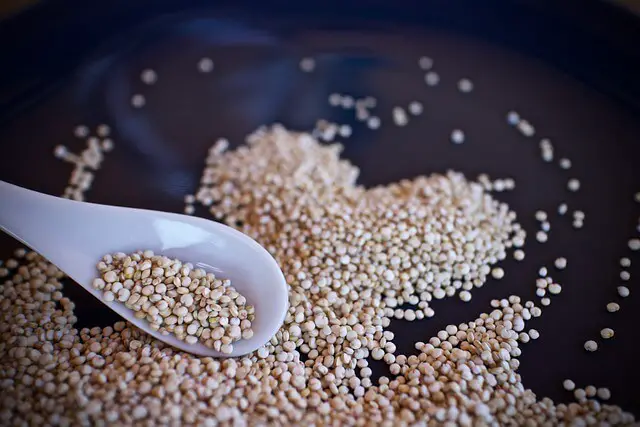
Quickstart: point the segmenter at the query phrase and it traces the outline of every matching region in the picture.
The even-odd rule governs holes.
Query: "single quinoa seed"
[[[559,270],[562,270],[566,268],[567,264],[567,262],[566,258],[562,257],[560,257],[556,259],[554,263],[555,267]]]
[[[347,138],[352,135],[352,129],[350,125],[348,125],[344,124],[339,127],[338,132],[339,135],[344,138]]]
[[[544,231],[541,230],[536,233],[536,240],[541,243],[544,243],[548,241],[548,234]]]
[[[580,188],[581,185],[579,180],[574,178],[573,178],[568,181],[567,186],[568,189],[573,192],[577,192]]]
[[[140,77],[141,81],[145,84],[148,85],[152,85],[156,83],[158,79],[157,73],[152,69],[146,69],[141,72]]]
[[[141,94],[134,94],[131,98],[131,105],[135,108],[141,108],[146,104],[146,100],[144,96]]]
[[[438,85],[440,81],[440,77],[439,74],[434,71],[430,71],[426,73],[424,78],[427,85],[430,86],[434,86]]]
[[[80,139],[84,139],[88,137],[89,135],[89,129],[87,126],[83,125],[79,125],[75,127],[73,132],[75,137],[79,138]]]
[[[470,79],[464,78],[458,81],[458,90],[463,93],[468,93],[472,91],[473,89],[473,84]]]
[[[614,334],[614,330],[610,328],[605,328],[600,331],[600,334],[603,339],[608,339],[613,338]]]
[[[561,215],[565,215],[568,211],[568,207],[566,203],[563,203],[558,206],[558,214]]]
[[[491,272],[492,277],[499,280],[503,278],[505,274],[503,269],[499,267],[495,267]]]
[[[305,57],[300,60],[299,66],[302,71],[308,73],[314,71],[316,65],[315,60],[314,58],[309,57]]]
[[[426,71],[431,69],[432,67],[433,69],[434,62],[432,58],[425,56],[423,56],[419,58],[418,64],[421,69]]]
[[[398,126],[406,126],[408,123],[408,116],[404,108],[400,107],[394,107],[392,111],[392,115],[394,123]]]
[[[109,136],[111,132],[111,128],[108,125],[104,124],[100,124],[96,129],[96,135],[102,138],[105,138]]]
[[[609,389],[607,388],[598,388],[596,392],[597,397],[602,400],[609,400],[611,396],[611,393]]]
[[[418,101],[413,101],[409,104],[408,109],[409,113],[415,116],[417,116],[423,113],[423,108],[424,110],[423,104]]]
[[[207,57],[202,57],[198,62],[197,67],[199,72],[204,73],[208,73],[212,72],[214,68],[214,64],[213,60]]]
[[[614,302],[609,302],[606,307],[608,312],[612,313],[616,312],[620,310],[620,305]]]
[[[60,159],[64,159],[66,155],[67,155],[69,151],[68,151],[67,147],[66,147],[62,145],[59,145],[54,148],[54,155],[55,157]]]
[[[451,142],[455,144],[460,144],[464,143],[465,139],[465,135],[463,131],[458,129],[456,129],[452,131],[450,138]]]
[[[618,286],[617,289],[618,295],[624,298],[628,297],[630,294],[630,289],[625,286]]]
[[[506,118],[507,119],[507,123],[512,126],[516,126],[519,122],[520,120],[520,116],[517,112],[513,111],[509,111]]]
[[[381,124],[381,122],[379,118],[375,116],[371,116],[367,121],[367,125],[370,129],[374,130],[379,128]]]
[[[584,347],[586,351],[590,352],[594,352],[598,349],[598,345],[595,341],[591,340],[589,340],[584,343]]]
[[[535,219],[540,222],[543,222],[547,220],[548,216],[546,212],[541,210],[537,210],[535,214]]]
[[[328,101],[331,106],[339,106],[341,102],[342,96],[338,93],[333,93],[329,95],[328,100]]]

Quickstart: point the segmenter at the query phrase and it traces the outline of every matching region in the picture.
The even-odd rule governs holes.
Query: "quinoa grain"
[[[133,311],[137,317],[146,319],[153,328],[164,334],[172,333],[179,339],[191,344],[201,341],[205,345],[227,354],[233,351],[233,342],[252,337],[251,323],[254,319],[254,307],[246,304],[246,299],[233,288],[230,281],[218,279],[212,274],[175,259],[157,255],[147,250],[128,255],[121,253],[105,255],[97,267],[101,277],[94,280],[93,286],[103,291],[103,300],[110,302],[116,299]],[[151,275],[145,278],[145,273],[150,271]]]
[[[0,288],[1,313],[0,380],[5,385],[2,417],[17,425],[134,425],[407,425],[573,425],[593,418],[595,424],[633,424],[634,416],[613,405],[593,405],[584,389],[573,390],[578,401],[570,406],[539,398],[522,384],[518,371],[521,343],[540,337],[534,328],[525,333],[527,321],[544,313],[535,303],[512,296],[492,303],[492,310],[464,323],[446,326],[441,338],[424,336],[411,357],[399,353],[388,330],[390,318],[406,301],[417,298],[416,316],[434,317],[435,311],[428,304],[436,297],[444,298],[485,285],[516,240],[524,243],[525,235],[509,209],[491,198],[479,183],[468,182],[461,174],[435,175],[369,190],[356,186],[357,168],[339,158],[340,145],[322,145],[310,137],[277,127],[259,130],[248,138],[248,146],[228,153],[225,149],[208,158],[204,175],[211,184],[203,184],[195,197],[211,214],[258,240],[273,254],[288,280],[290,305],[283,326],[263,348],[241,358],[220,360],[183,353],[169,347],[122,321],[108,328],[77,329],[73,303],[62,297],[59,308],[47,298],[62,290],[63,274],[33,252],[17,261],[31,274],[26,278],[12,269]],[[123,259],[117,255],[103,261],[102,268],[122,261],[123,270],[96,283],[108,292],[118,287],[118,296],[144,273],[154,286],[149,297],[132,288],[126,304],[144,309],[146,316],[161,317],[179,333],[191,336],[196,326],[184,325],[183,308],[199,307],[193,318],[207,322],[209,312],[194,301],[168,294],[206,276],[178,269],[172,276],[181,275],[182,284],[166,283],[166,296],[175,301],[173,308],[165,298],[151,304],[156,291],[154,280],[166,279],[166,269],[143,261],[156,255],[143,252],[133,269],[133,278],[127,279]],[[231,345],[224,330],[237,337],[237,322],[220,317],[219,326],[199,336],[206,341],[218,339],[219,347]],[[389,364],[390,375],[372,381],[368,357]],[[37,367],[46,347],[50,370]],[[18,295],[34,302],[29,305],[14,303]]]

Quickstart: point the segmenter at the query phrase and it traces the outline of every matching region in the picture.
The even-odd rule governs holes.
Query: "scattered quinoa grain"
[[[560,293],[561,293],[562,288],[561,285],[555,283],[551,283],[548,288],[550,293],[556,295]]]
[[[575,388],[575,384],[572,380],[568,379],[567,379],[563,381],[563,386],[565,390],[569,391],[573,391]]]
[[[520,117],[518,113],[514,111],[510,111],[507,115],[507,123],[513,126],[515,126],[519,123],[520,119]]]
[[[157,73],[152,69],[146,69],[141,72],[141,73],[140,77],[142,82],[148,85],[152,85],[156,83],[158,78]]]
[[[146,100],[144,96],[141,94],[134,94],[131,98],[131,105],[135,108],[141,108],[146,104]]]
[[[408,122],[408,117],[406,111],[401,107],[394,107],[392,111],[392,115],[394,123],[398,126],[406,126]]]
[[[595,341],[591,340],[589,340],[584,343],[584,348],[589,352],[594,352],[598,349],[598,345]]]
[[[567,213],[568,209],[568,207],[566,203],[563,203],[558,206],[558,214],[560,215],[564,215]]]
[[[470,79],[464,78],[458,81],[458,88],[460,92],[464,93],[468,93],[472,91],[473,89],[473,84]]]
[[[425,81],[428,86],[437,86],[440,81],[440,76],[434,71],[430,71],[425,74]]]
[[[68,153],[68,148],[62,145],[59,145],[54,148],[54,156],[58,158],[64,158]]]
[[[301,70],[308,73],[314,71],[315,67],[315,62],[314,58],[308,57],[302,58],[299,65]]]
[[[87,126],[83,125],[79,125],[74,128],[74,135],[78,138],[83,139],[89,136],[89,129]]]
[[[341,125],[338,130],[339,135],[342,137],[346,138],[352,135],[352,130],[351,126],[344,124],[346,125]]]
[[[609,328],[605,328],[600,331],[600,334],[603,339],[609,339],[613,337],[614,336],[614,332],[613,329]]]
[[[110,127],[108,125],[104,124],[100,124],[96,129],[96,134],[100,137],[104,138],[109,136],[111,131]]]
[[[596,393],[597,397],[601,399],[602,400],[609,400],[611,396],[611,393],[609,389],[607,388],[598,388]]]
[[[620,310],[620,305],[614,302],[609,302],[606,307],[608,309],[606,310],[612,313]]]
[[[561,270],[565,269],[567,265],[567,261],[566,258],[562,257],[560,257],[555,260],[554,264],[557,269]]]
[[[548,241],[548,237],[547,233],[541,230],[536,233],[536,240],[541,243],[544,243]]]
[[[628,241],[628,246],[632,251],[636,251],[640,250],[640,239],[636,238],[633,238]]]
[[[212,59],[205,57],[204,57],[199,60],[197,65],[198,69],[201,73],[210,73],[214,68],[214,63]]]
[[[571,168],[572,164],[570,159],[565,158],[561,158],[559,162],[560,167],[563,169],[567,170]]]
[[[409,113],[415,116],[422,114],[423,112],[424,107],[423,107],[422,103],[421,103],[417,101],[413,101],[409,104],[408,109]]]
[[[546,212],[539,210],[535,212],[535,219],[540,222],[546,221],[548,217]]]
[[[630,294],[630,289],[625,286],[618,286],[617,289],[618,295],[624,298],[628,297]]]
[[[567,186],[568,189],[573,192],[577,192],[580,188],[580,181],[577,179],[573,178],[568,181]]]
[[[367,121],[367,126],[371,129],[377,129],[379,128],[381,123],[379,118],[375,116],[371,116]]]
[[[524,260],[525,256],[525,252],[523,250],[519,249],[515,250],[513,255],[515,260],[520,261]]]
[[[465,139],[465,136],[463,131],[458,129],[456,129],[452,131],[451,136],[450,138],[452,143],[456,144],[460,144],[464,143]]]
[[[429,57],[425,56],[421,56],[423,57],[420,57],[418,63],[419,67],[423,70],[429,70],[433,67],[434,63],[433,59]]]

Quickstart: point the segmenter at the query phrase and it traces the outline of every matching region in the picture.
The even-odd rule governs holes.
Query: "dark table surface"
[[[353,125],[354,135],[344,140],[345,156],[361,168],[361,183],[370,186],[454,168],[474,179],[479,173],[516,179],[517,191],[495,195],[513,208],[529,233],[525,262],[504,261],[506,276],[502,281],[490,280],[467,305],[452,297],[434,305],[436,317],[418,322],[393,321],[390,329],[397,333],[398,353],[411,354],[414,341],[424,341],[445,325],[469,320],[490,309],[489,300],[515,294],[534,299],[536,270],[563,255],[570,261],[566,271],[551,273],[563,284],[563,292],[532,326],[541,332],[540,340],[524,345],[520,370],[525,386],[558,402],[572,399],[562,388],[562,379],[571,378],[581,387],[590,384],[611,388],[614,402],[640,415],[640,397],[635,389],[640,373],[635,367],[640,336],[636,314],[640,309],[640,297],[636,293],[639,258],[632,255],[631,297],[621,302],[622,310],[613,316],[604,309],[607,302],[616,300],[620,257],[629,255],[626,241],[635,235],[640,207],[632,198],[639,189],[640,76],[640,26],[635,18],[600,2],[584,1],[581,10],[545,2],[395,2],[393,7],[381,2],[314,3],[286,7],[280,2],[268,2],[249,11],[241,5],[177,13],[186,3],[113,1],[109,7],[73,1],[50,3],[0,27],[0,40],[16,40],[0,48],[0,148],[0,179],[52,194],[62,194],[72,167],[54,158],[51,151],[60,143],[79,153],[85,143],[72,137],[74,125],[107,123],[114,128],[116,148],[106,159],[87,197],[94,202],[181,212],[183,196],[196,190],[206,150],[218,136],[237,143],[258,126],[279,121],[295,129],[310,130],[319,118]],[[331,92],[376,96],[383,126],[375,132],[354,121],[352,113],[329,107],[326,99]],[[80,326],[107,324],[114,315],[76,287],[66,287],[78,303]],[[415,100],[424,103],[425,113],[402,129],[391,124],[391,108]],[[574,163],[570,172],[540,160],[538,145],[541,136],[553,139],[557,158],[568,156]],[[514,108],[536,126],[537,138],[527,139],[505,124],[505,114]],[[416,60],[424,54],[433,58],[442,83],[432,88],[426,86]],[[537,208],[550,212],[552,227],[548,244],[535,242]],[[560,217],[554,212],[561,201],[587,213],[584,229],[572,229],[570,216]],[[597,338],[601,327],[613,327],[617,336],[590,355],[583,350],[584,340]],[[154,87],[144,87],[138,79],[141,69],[153,67],[161,78]],[[203,55],[215,59],[215,72],[205,75],[196,72],[196,63]],[[130,95],[144,91],[148,105],[136,112],[129,107]],[[317,58],[314,73],[301,73],[297,64],[303,55]],[[464,129],[467,142],[456,147],[447,140],[452,128]],[[475,88],[471,94],[459,94],[455,83],[465,76],[473,80]],[[4,234],[0,238],[0,255],[5,256],[18,245]],[[581,179],[582,191],[568,194],[565,183],[570,176]]]

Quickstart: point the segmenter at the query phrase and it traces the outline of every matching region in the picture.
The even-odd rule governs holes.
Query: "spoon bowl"
[[[0,181],[0,229],[41,254],[94,296],[122,317],[150,335],[172,346],[197,355],[218,357],[239,356],[255,351],[272,338],[283,323],[288,307],[288,290],[284,277],[278,265],[269,252],[248,236],[230,227],[206,219],[178,214],[81,202],[43,194]],[[92,282],[99,275],[96,266],[105,254],[117,252],[129,253],[148,249],[159,254],[191,263],[221,278],[231,280],[232,284],[255,308],[255,319],[252,323],[253,337],[234,342],[232,354],[223,354],[200,343],[189,344],[176,338],[173,334],[165,335],[151,329],[146,319],[137,319],[132,311],[119,301],[105,302],[101,291],[93,287]]]

